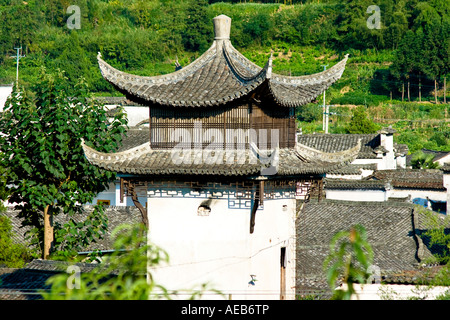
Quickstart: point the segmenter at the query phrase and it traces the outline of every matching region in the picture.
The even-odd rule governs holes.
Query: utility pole
[[[12,58],[16,58],[16,87],[18,87],[19,71],[19,62],[20,58],[25,57],[25,56],[20,54],[19,51],[20,50],[22,50],[22,47],[18,48],[14,48],[17,52],[16,56]]]
[[[323,131],[324,129],[325,133],[328,133],[328,126],[329,112],[329,108],[326,104],[325,98],[326,96],[326,90],[324,90],[323,95]],[[324,71],[327,69],[325,68],[329,65],[321,65],[324,67]]]

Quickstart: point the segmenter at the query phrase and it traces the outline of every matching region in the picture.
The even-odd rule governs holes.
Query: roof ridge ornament
[[[296,77],[276,74],[272,68],[273,60],[273,50],[264,68],[262,68],[251,61],[233,47],[230,40],[231,19],[225,15],[219,15],[213,19],[215,38],[210,48],[194,61],[179,70],[180,66],[175,65],[176,71],[168,74],[149,76],[141,76],[121,71],[113,67],[101,58],[101,53],[97,55],[98,64],[103,77],[119,91],[127,96],[131,100],[143,105],[154,104],[166,107],[214,107],[227,104],[249,94],[268,84],[269,94],[277,105],[284,107],[294,107],[306,104],[314,99],[341,77],[344,71],[348,56],[324,72]]]
[[[230,40],[231,20],[231,18],[227,16],[222,14],[223,15],[216,16],[213,20],[214,28],[215,40]]]

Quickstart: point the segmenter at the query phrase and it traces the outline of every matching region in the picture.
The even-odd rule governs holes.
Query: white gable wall
[[[150,243],[155,244],[167,251],[171,264],[149,269],[157,283],[170,290],[182,290],[200,288],[200,284],[209,283],[209,288],[220,290],[226,299],[280,299],[281,247],[287,247],[286,290],[288,300],[294,298],[295,274],[295,199],[264,200],[264,210],[257,210],[254,232],[250,235],[250,209],[228,209],[228,198],[213,199],[209,205],[211,209],[209,216],[198,216],[197,209],[206,198],[148,198],[149,236]],[[204,298],[220,298],[220,296],[207,294]],[[249,283],[252,279],[254,274],[254,285]],[[182,299],[188,297],[181,295]]]
[[[332,200],[355,201],[369,201],[382,202],[387,201],[387,195],[386,191],[382,190],[377,190],[355,189],[356,190],[351,189],[345,190],[347,189],[325,189],[326,193],[326,198]]]

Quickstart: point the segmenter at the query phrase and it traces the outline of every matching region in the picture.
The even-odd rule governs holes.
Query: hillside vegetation
[[[443,0],[420,1],[414,0],[381,0],[377,2],[380,20],[379,28],[369,28],[368,20],[375,12],[366,10],[374,1],[275,1],[268,3],[233,1],[228,2],[183,0],[179,1],[159,0],[78,0],[42,0],[14,1],[0,0],[0,12],[3,22],[0,27],[0,83],[13,83],[16,77],[15,48],[22,47],[22,54],[26,56],[20,60],[20,82],[25,85],[35,81],[41,64],[50,69],[60,68],[65,71],[70,82],[82,75],[95,95],[119,95],[102,77],[96,62],[96,53],[101,52],[104,59],[121,70],[140,75],[155,75],[173,72],[176,59],[183,66],[190,63],[209,47],[213,38],[212,17],[225,13],[232,18],[231,40],[234,46],[256,64],[263,66],[273,51],[275,73],[298,75],[320,72],[326,64],[329,68],[349,52],[350,58],[342,78],[327,91],[325,103],[332,104],[330,132],[344,132],[355,106],[365,106],[367,113],[379,126],[392,125],[399,132],[394,136],[398,142],[407,143],[411,151],[426,148],[450,151],[450,134],[447,120],[449,95],[450,65],[450,2]],[[299,124],[305,133],[322,131],[322,96],[315,102],[299,109]],[[80,29],[69,29],[67,21],[74,14],[66,9],[72,4],[80,8]],[[447,86],[447,97],[444,96],[444,80]]]

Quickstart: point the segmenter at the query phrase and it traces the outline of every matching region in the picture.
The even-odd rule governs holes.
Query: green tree
[[[202,51],[206,50],[211,40],[211,22],[207,15],[207,11],[206,8],[209,3],[205,0],[195,0],[190,3],[187,11],[185,23],[186,23],[186,27],[182,35],[183,36],[182,41],[184,46],[186,50],[191,51]]]
[[[16,86],[0,119],[0,130],[3,134],[0,139],[0,148],[3,165],[7,170],[6,178],[10,203],[15,203],[20,216],[26,225],[31,225],[44,258],[48,258],[52,245],[57,253],[62,254],[86,244],[100,237],[107,226],[102,206],[97,206],[86,221],[78,222],[76,216],[83,211],[83,205],[92,201],[98,192],[104,190],[115,177],[114,173],[98,169],[86,160],[81,144],[82,138],[92,147],[107,152],[116,150],[126,127],[126,119],[123,112],[118,112],[110,123],[104,107],[91,98],[85,82],[81,79],[75,83],[69,83],[63,73],[58,71],[54,74],[49,73],[43,67],[36,84],[20,91]],[[55,232],[56,240],[53,233],[52,216],[61,213],[68,215],[67,224]]]
[[[114,250],[111,255],[103,257],[102,262],[91,272],[83,272],[80,276],[80,282],[79,287],[72,288],[67,285],[70,274],[62,273],[51,278],[46,282],[51,286],[51,290],[43,294],[44,299],[49,300],[144,300],[148,299],[153,290],[159,288],[163,295],[167,298],[167,292],[163,287],[158,285],[151,279],[147,283],[147,267],[157,265],[168,260],[168,254],[160,248],[147,244],[146,237],[147,233],[142,225],[122,225],[115,229],[112,234],[112,238],[115,238],[114,245]]]
[[[11,222],[9,218],[5,216],[0,216],[0,266],[4,265],[9,268],[21,268],[25,263],[31,259],[32,255],[31,251],[23,244],[18,244],[13,242],[13,234],[12,229]]]
[[[329,254],[325,260],[323,266],[326,272],[328,284],[333,291],[333,295],[332,299],[341,300],[349,300],[355,292],[353,285],[355,283],[365,284],[370,276],[369,268],[372,264],[373,256],[373,250],[367,240],[367,236],[365,228],[360,225],[356,225],[345,231],[340,231],[334,235],[330,243],[330,250]],[[341,289],[335,289],[338,280],[342,280],[348,287]]]
[[[346,128],[347,133],[354,134],[369,134],[374,133],[378,130],[378,126],[374,122],[368,118],[365,108],[362,105],[352,110],[352,115],[351,119]]]
[[[434,158],[434,154],[426,154],[422,151],[420,150],[413,154],[413,155],[411,159],[411,165],[413,169],[435,169],[439,167],[439,163],[435,162],[433,162]]]
[[[430,285],[441,286],[450,286],[450,217],[435,213],[420,206],[416,206],[416,210],[421,220],[422,220],[425,231],[419,235],[427,245],[433,254],[433,258],[424,262],[438,263],[442,266],[437,273],[433,275]],[[447,292],[441,296],[436,298],[439,300],[450,300],[450,290],[447,290]]]
[[[160,299],[170,299],[172,294],[176,296],[177,292],[169,292],[162,286],[157,283],[148,269],[169,261],[169,256],[163,249],[147,242],[147,231],[142,224],[134,225],[123,225],[118,227],[112,232],[112,236],[115,240],[113,254],[103,257],[102,262],[90,272],[81,273],[78,287],[71,288],[67,285],[70,275],[65,272],[52,277],[46,282],[51,286],[51,291],[42,293],[45,300],[137,300]],[[191,291],[190,299],[200,298],[207,289],[219,294],[218,290],[208,289],[207,284],[202,284],[199,288]]]

